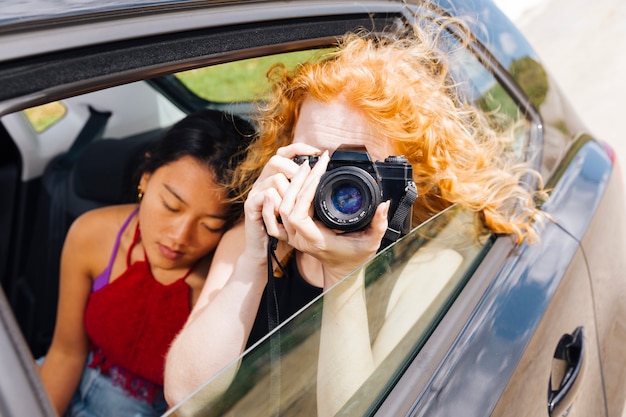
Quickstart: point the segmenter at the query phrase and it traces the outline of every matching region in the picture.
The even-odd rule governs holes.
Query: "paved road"
[[[596,137],[609,143],[615,148],[621,165],[623,178],[626,178],[626,2],[622,0],[515,0],[494,0],[518,26],[528,39],[547,68],[562,88],[587,127]]]

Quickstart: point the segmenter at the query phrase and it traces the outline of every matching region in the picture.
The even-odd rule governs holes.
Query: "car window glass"
[[[477,234],[476,216],[457,207],[453,206],[416,228],[408,235],[380,253],[353,275],[364,273],[368,324],[373,345],[380,336],[388,351],[386,357],[344,408],[346,415],[363,415],[380,400],[402,372],[405,365],[418,351],[438,322],[443,308],[452,300],[469,277],[490,244],[487,234]],[[315,300],[299,313],[284,323],[278,331],[265,338],[243,355],[241,363],[237,361],[173,410],[168,415],[183,416],[198,413],[209,416],[231,413],[235,415],[270,415],[272,410],[279,409],[281,416],[296,416],[306,409],[309,416],[316,407],[316,374],[323,363],[318,363],[321,321],[325,294]],[[403,326],[393,326],[390,331],[387,321],[394,315],[388,311],[391,305],[403,304],[412,306],[402,320]],[[407,294],[417,294],[419,299],[403,300],[397,299]],[[341,286],[336,286],[328,291],[342,291]],[[217,395],[227,387],[223,395]]]
[[[68,111],[66,107],[61,101],[57,101],[49,103],[43,105],[37,106],[24,110],[27,119],[30,123],[37,133],[41,133],[62,119]]]
[[[510,144],[521,160],[533,156],[528,154],[529,137],[532,124],[521,111],[519,107],[511,96],[490,70],[468,49],[458,47],[458,42],[452,37],[447,38],[451,71],[454,79],[463,81],[458,85],[460,94],[481,111],[498,131],[511,131]]]
[[[276,63],[282,63],[289,69],[302,62],[320,58],[333,49],[321,49],[292,52],[252,58],[201,68],[180,72],[175,75],[189,90],[199,97],[207,101],[220,103],[229,102],[247,102],[263,98],[269,93],[270,85],[266,76],[269,69]]]

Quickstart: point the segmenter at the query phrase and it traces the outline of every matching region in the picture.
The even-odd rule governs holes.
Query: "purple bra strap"
[[[137,214],[139,208],[136,208],[130,215],[126,220],[120,229],[117,236],[109,262],[107,266],[104,271],[95,278],[92,285],[92,293],[100,289],[108,284],[110,279],[111,271],[114,262],[119,246],[122,234],[130,222],[133,217]]]

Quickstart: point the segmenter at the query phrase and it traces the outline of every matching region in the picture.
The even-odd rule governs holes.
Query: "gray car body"
[[[556,95],[548,116],[539,113],[528,97],[533,94],[504,69],[515,59],[527,56],[539,61],[529,45],[506,17],[489,1],[439,1],[438,5],[453,15],[476,17],[472,28],[478,41],[475,51],[536,123],[532,136],[533,159],[553,192],[543,207],[555,221],[546,223],[539,245],[515,244],[509,236],[495,236],[490,250],[411,365],[373,413],[377,415],[450,416],[518,415],[547,416],[547,392],[550,361],[561,336],[580,326],[585,327],[585,371],[560,410],[575,416],[621,416],[626,396],[626,356],[621,352],[626,336],[625,285],[623,275],[626,259],[624,194],[611,150],[587,133],[552,79],[549,87]],[[403,3],[378,1],[295,2],[161,1],[119,5],[81,2],[83,9],[57,8],[45,14],[13,8],[15,15],[0,22],[0,115],[71,95],[217,61],[249,49],[280,51],[283,46],[306,45],[310,40],[340,35],[353,21],[343,24],[338,17],[328,28],[318,24],[325,16],[362,15],[365,22],[369,12],[404,14]],[[7,300],[0,293],[0,370],[0,416],[53,415]],[[244,23],[257,28],[258,37],[237,37],[235,25]],[[311,19],[309,23],[275,27],[263,22],[294,18]],[[0,269],[5,290],[15,282],[10,270]],[[550,121],[559,119],[558,133]],[[212,39],[199,45],[193,39]],[[160,39],[152,44],[147,38]]]

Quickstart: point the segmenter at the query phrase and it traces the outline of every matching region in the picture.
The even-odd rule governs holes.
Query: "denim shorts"
[[[152,403],[132,397],[121,387],[113,384],[109,376],[101,374],[99,370],[85,366],[79,385],[63,417],[157,417],[165,413],[168,407],[162,394]],[[44,358],[40,358],[37,362],[41,364]]]

